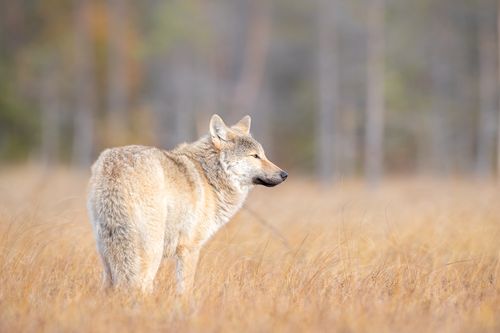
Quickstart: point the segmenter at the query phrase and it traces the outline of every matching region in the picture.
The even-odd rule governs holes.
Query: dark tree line
[[[0,154],[5,162],[38,158],[46,166],[62,162],[86,168],[101,149],[108,146],[132,143],[154,144],[169,148],[180,142],[193,139],[204,132],[211,113],[219,113],[233,121],[247,113],[254,116],[254,134],[262,140],[270,154],[290,168],[314,173],[326,184],[357,175],[363,176],[375,186],[383,175],[395,173],[468,174],[484,177],[500,174],[499,60],[500,6],[495,0],[428,0],[422,1],[400,0],[318,0],[314,1],[286,0],[148,1],[110,0],[105,1],[53,0],[45,2],[10,2],[0,16]]]

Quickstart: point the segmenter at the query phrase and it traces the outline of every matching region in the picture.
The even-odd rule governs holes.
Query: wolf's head
[[[226,126],[221,117],[217,115],[213,115],[210,121],[210,134],[213,145],[219,153],[220,162],[226,173],[233,179],[243,186],[247,186],[256,184],[270,187],[275,186],[281,183],[287,178],[288,174],[280,168],[268,160],[261,145],[251,136],[250,131],[251,120],[250,116],[245,116],[236,124],[230,127]]]

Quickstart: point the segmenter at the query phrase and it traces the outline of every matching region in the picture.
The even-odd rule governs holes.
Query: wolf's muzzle
[[[267,187],[273,187],[281,183],[288,177],[288,173],[284,171],[282,171],[276,176],[271,178],[257,177],[253,179],[253,183],[257,185],[263,185]]]

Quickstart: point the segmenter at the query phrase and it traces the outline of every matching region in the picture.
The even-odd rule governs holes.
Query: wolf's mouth
[[[283,181],[273,181],[268,179],[264,179],[259,177],[257,177],[253,179],[253,183],[257,185],[263,185],[267,187],[273,187],[281,183]]]

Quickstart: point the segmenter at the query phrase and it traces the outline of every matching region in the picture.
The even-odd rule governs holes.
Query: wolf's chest
[[[211,238],[215,233],[231,220],[241,207],[246,197],[246,193],[240,197],[236,200],[231,202],[225,201],[221,202],[219,201],[213,218],[202,222],[203,226],[203,232],[202,238],[204,242]]]

